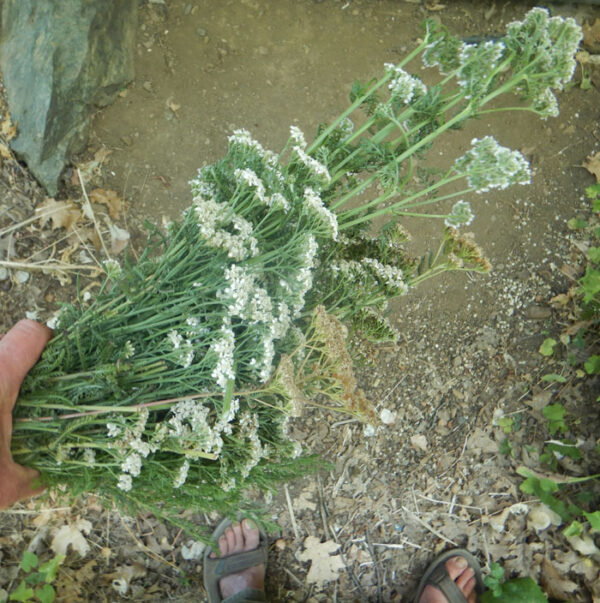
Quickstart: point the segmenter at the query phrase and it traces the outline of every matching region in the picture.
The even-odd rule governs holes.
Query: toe
[[[225,530],[224,535],[227,541],[227,553],[228,555],[232,554],[236,552],[236,538],[233,526],[230,526]]]
[[[452,580],[456,580],[468,567],[468,561],[463,557],[458,556],[448,559],[445,564],[447,572]]]
[[[241,525],[238,521],[231,526],[233,534],[234,542],[233,549],[229,552],[234,553],[238,553],[244,551],[244,538]]]
[[[256,549],[259,545],[260,534],[258,529],[252,521],[246,519],[241,523],[242,532],[244,540],[244,551],[250,551]]]
[[[223,534],[218,540],[219,551],[220,551],[221,556],[226,556],[229,552],[229,547],[227,538],[225,534]]]
[[[464,590],[465,585],[474,577],[474,573],[471,568],[467,568],[457,577],[455,581],[458,587]]]

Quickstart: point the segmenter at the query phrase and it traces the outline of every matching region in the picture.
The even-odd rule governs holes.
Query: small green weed
[[[488,589],[481,597],[481,603],[548,603],[548,600],[540,588],[533,579],[528,577],[511,579],[503,582],[504,574],[504,569],[497,563],[492,563],[490,567],[490,573],[484,580],[485,584]]]
[[[44,603],[53,603],[56,595],[55,590],[52,584],[56,577],[60,565],[65,559],[65,555],[58,555],[52,559],[41,564],[37,555],[25,550],[21,561],[20,568],[25,574],[16,588],[8,594],[8,598],[3,601],[17,601],[25,603],[35,602]]]

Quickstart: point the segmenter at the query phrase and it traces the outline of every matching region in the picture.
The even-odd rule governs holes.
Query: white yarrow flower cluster
[[[474,218],[470,203],[463,200],[460,200],[453,206],[450,214],[445,218],[445,225],[454,228],[458,228],[461,226],[467,226],[471,224]]]
[[[304,191],[304,200],[308,208],[311,209],[320,221],[325,224],[329,231],[333,240],[337,242],[338,236],[338,224],[336,215],[325,207],[319,194],[314,189],[307,187]]]
[[[310,156],[299,146],[294,146],[293,151],[304,165],[310,170],[315,177],[328,183],[331,181],[331,177],[327,168],[327,167],[317,160]]]
[[[124,473],[120,475],[117,485],[118,488],[126,492],[131,490],[132,486],[132,476],[128,474]]]
[[[228,140],[231,145],[236,145],[248,148],[257,151],[259,155],[264,156],[265,151],[262,145],[257,141],[253,139],[249,131],[245,129],[238,129],[234,130],[233,134],[228,137]]]
[[[397,294],[403,295],[408,292],[408,286],[404,278],[403,271],[399,268],[388,264],[384,264],[374,258],[364,257],[361,262],[365,266],[370,268],[373,273],[390,289],[397,291]]]
[[[263,183],[255,172],[248,168],[242,169],[235,169],[234,174],[238,184],[244,184],[255,189],[254,193],[259,200],[266,205],[270,205],[270,200],[266,195],[265,187]]]
[[[294,291],[296,300],[291,309],[292,317],[294,319],[300,316],[301,311],[304,306],[304,298],[306,294],[312,286],[313,280],[313,273],[316,263],[316,257],[318,249],[318,244],[316,240],[312,235],[308,235],[303,245],[300,258],[301,266],[298,272],[294,283],[295,287]]]
[[[305,137],[302,131],[296,126],[292,125],[290,128],[290,136],[294,144],[295,145],[300,147],[305,150],[307,143]]]
[[[423,82],[418,78],[408,73],[402,68],[387,62],[384,66],[387,73],[393,74],[393,77],[388,85],[392,98],[408,105],[414,98],[424,96],[427,92],[427,88]]]
[[[217,188],[213,181],[207,180],[208,174],[212,173],[212,166],[206,166],[199,169],[197,177],[189,181],[193,196],[195,197],[199,196],[205,199],[209,199],[214,198],[217,192]]]
[[[240,215],[232,214],[230,208],[224,203],[219,203],[212,199],[204,199],[197,196],[194,200],[194,210],[196,214],[199,229],[202,236],[209,246],[226,250],[229,257],[238,260],[242,260],[259,254],[257,239],[252,235],[253,230],[252,225]],[[239,234],[233,234],[220,227],[231,225]]]
[[[531,179],[531,172],[528,162],[520,152],[503,147],[491,136],[487,136],[481,139],[473,138],[472,143],[472,148],[455,161],[455,171],[464,174],[467,178],[469,185],[479,193],[488,191],[492,189],[504,189],[514,184],[529,184]]]
[[[114,278],[118,277],[121,272],[121,267],[118,261],[114,259],[107,259],[104,263],[104,268],[106,273],[109,278]]]
[[[179,471],[174,481],[173,486],[176,488],[180,488],[184,484],[187,479],[188,474],[190,466],[189,460],[185,459],[179,470]]]
[[[221,335],[209,348],[217,357],[216,365],[211,374],[220,388],[225,391],[229,381],[235,379],[234,364],[235,338],[233,330],[231,328],[229,320],[226,316],[220,329]]]
[[[140,455],[136,453],[130,453],[126,458],[121,464],[121,470],[125,473],[129,473],[132,477],[136,477],[140,474],[142,465],[142,460]]]
[[[243,478],[247,478],[251,471],[259,462],[264,455],[265,451],[262,445],[258,434],[259,420],[256,414],[245,413],[239,417],[240,431],[239,437],[245,440],[249,450],[249,455],[245,464],[240,471]]]
[[[193,345],[190,339],[184,339],[182,335],[175,330],[173,330],[168,333],[167,338],[169,342],[172,346],[174,351],[177,351],[177,363],[184,368],[188,368],[194,360],[194,350]]]

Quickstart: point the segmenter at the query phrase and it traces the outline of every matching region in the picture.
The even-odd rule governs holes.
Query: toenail
[[[245,519],[244,522],[247,529],[252,530],[257,528],[257,525],[253,520],[249,519]]]
[[[459,568],[460,569],[465,569],[468,565],[468,564],[467,560],[463,557],[455,557],[454,560],[455,566]]]

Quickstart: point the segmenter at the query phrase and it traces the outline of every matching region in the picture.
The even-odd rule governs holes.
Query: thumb
[[[26,374],[38,360],[46,344],[52,336],[52,331],[40,323],[26,319],[20,321],[0,339],[0,381],[1,387],[0,394],[8,399],[1,402],[9,402],[12,408],[22,382]]]
[[[1,480],[0,493],[0,509],[8,507],[18,501],[24,499],[40,494],[45,488],[41,485],[33,482],[39,478],[39,473],[35,470],[31,468],[18,465],[11,460],[4,463],[0,471]]]

